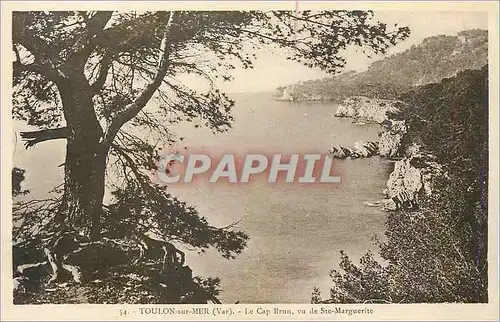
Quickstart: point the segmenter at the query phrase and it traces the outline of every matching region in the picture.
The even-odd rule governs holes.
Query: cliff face
[[[406,131],[406,126],[404,121],[399,121],[387,120],[383,123],[386,129],[380,135],[380,141],[356,141],[351,148],[344,147],[339,145],[334,146],[329,150],[329,154],[333,157],[339,159],[366,157],[371,157],[377,155],[382,157],[393,158],[397,157],[400,149],[402,139]],[[348,113],[356,113],[356,111],[349,110]]]
[[[294,99],[293,95],[291,95],[292,90],[293,92],[293,86],[289,86],[287,87],[281,87],[277,89],[276,94],[277,100],[290,101],[294,101]]]
[[[395,163],[393,172],[390,175],[386,185],[384,192],[387,196],[387,197],[392,198],[403,192],[407,193],[411,196],[413,196],[420,191],[423,187],[422,174],[421,169],[417,168],[412,165],[412,161],[413,157],[419,157],[411,154],[410,155],[396,162]]]
[[[441,165],[435,162],[432,155],[422,153],[419,146],[414,144],[407,149],[405,157],[395,163],[394,168],[388,179],[384,192],[388,199],[383,203],[384,209],[389,210],[399,209],[405,207],[413,207],[418,201],[419,196],[426,195],[431,195],[433,188],[433,178],[444,173]]]
[[[400,102],[392,100],[376,99],[359,96],[357,97],[350,97],[345,99],[342,104],[340,104],[335,114],[338,117],[350,117],[355,118],[358,122],[371,123],[380,123],[388,119],[386,113],[389,112],[396,112],[400,110]]]
[[[386,131],[382,132],[379,143],[379,156],[391,158],[396,157],[401,144],[401,140],[403,136],[407,131],[405,121],[393,121],[391,120],[387,126]]]

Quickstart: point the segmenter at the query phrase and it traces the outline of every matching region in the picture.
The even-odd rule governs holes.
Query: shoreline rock
[[[358,158],[364,158],[373,156],[378,154],[379,143],[374,141],[356,141],[352,148],[348,148],[338,145],[334,146],[329,150],[329,154],[333,157],[339,159],[344,159],[349,158],[353,159]]]
[[[377,99],[360,96],[353,96],[345,99],[339,106],[335,114],[336,117],[349,117],[354,118],[357,122],[370,123],[381,123],[388,120],[387,112],[399,112],[402,106],[401,102],[395,100]]]

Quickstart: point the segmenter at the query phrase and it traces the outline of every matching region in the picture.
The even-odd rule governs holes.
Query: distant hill
[[[475,29],[460,32],[455,36],[440,35],[425,38],[421,44],[413,46],[405,51],[375,62],[364,72],[359,73],[353,72],[344,73],[338,76],[315,80],[278,88],[276,95],[282,100],[340,100],[349,96],[365,96],[374,98],[391,99],[395,98],[412,87],[426,84],[439,82],[441,79],[453,76],[459,72],[468,69],[479,69],[488,63],[488,30]]]

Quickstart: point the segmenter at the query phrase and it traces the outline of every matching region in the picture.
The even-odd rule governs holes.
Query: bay
[[[338,266],[340,250],[345,250],[355,260],[372,247],[371,237],[383,234],[386,212],[363,205],[362,201],[380,199],[391,167],[390,163],[378,157],[362,159],[333,161],[333,171],[342,175],[341,184],[327,184],[303,185],[282,183],[270,184],[264,181],[252,181],[246,184],[208,183],[203,181],[169,186],[167,191],[193,206],[215,226],[224,226],[236,223],[235,229],[244,230],[250,237],[247,248],[236,259],[226,260],[213,249],[201,254],[184,247],[187,264],[194,270],[194,275],[220,277],[222,292],[220,298],[225,303],[309,303],[313,287],[318,285],[326,297],[331,283],[328,272]],[[186,138],[174,147],[186,152],[202,149],[214,153],[233,153],[239,155],[250,153],[272,154],[313,153],[325,154],[331,146],[338,144],[349,147],[357,140],[371,141],[378,140],[379,125],[353,125],[352,120],[333,117],[338,105],[328,102],[279,102],[269,93],[245,93],[230,95],[236,102],[233,113],[235,120],[229,132],[216,135],[206,128],[195,128],[192,123],[178,125],[172,128],[177,134]],[[23,188],[31,190],[27,198],[41,198],[51,189],[62,182],[64,156],[65,140],[59,140],[41,144],[26,151],[17,139],[13,156],[14,165],[27,170]],[[24,128],[16,123],[13,130]]]
[[[309,303],[313,286],[319,286],[327,296],[330,284],[329,271],[338,266],[340,250],[346,250],[355,260],[372,247],[371,239],[375,235],[383,235],[385,215],[381,210],[363,205],[362,201],[380,199],[391,167],[387,161],[378,157],[364,159],[346,160],[334,160],[333,171],[341,174],[342,180],[341,184],[300,185],[292,183],[271,184],[264,181],[255,181],[245,184],[208,183],[204,181],[187,184],[171,184],[168,189],[171,193],[193,205],[214,224],[225,226],[237,222],[236,228],[245,231],[250,237],[248,248],[234,260],[225,260],[213,250],[203,254],[189,253],[187,259],[197,275],[221,277],[222,294],[221,299],[226,303],[238,301],[242,303]],[[328,102],[290,102],[276,101],[269,93],[244,93],[231,96],[237,101],[234,110],[235,121],[231,130],[223,134],[213,135],[208,129],[194,128],[192,124],[180,125],[176,132],[187,138],[178,149],[209,151],[215,153],[234,153],[238,155],[249,153],[273,154],[312,153],[325,154],[331,146],[338,144],[349,147],[357,140],[376,141],[381,128],[377,125],[353,125],[352,120],[333,117],[338,105]]]

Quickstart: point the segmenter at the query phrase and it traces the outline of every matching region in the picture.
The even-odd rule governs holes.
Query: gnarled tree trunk
[[[63,210],[68,224],[75,229],[86,229],[90,227],[89,237],[95,241],[100,239],[101,226],[100,225],[104,192],[105,171],[107,154],[107,149],[94,140],[95,138],[84,135],[75,134],[75,138],[68,138],[64,177],[64,187]]]
[[[64,228],[70,231],[84,232],[93,242],[101,239],[101,224],[102,208],[105,186],[105,175],[107,155],[109,149],[103,142],[103,132],[96,116],[92,99],[93,93],[89,87],[83,73],[78,73],[75,77],[70,77],[66,86],[60,90],[65,118],[67,122],[66,139],[67,139],[64,178],[64,193],[59,215]],[[55,273],[51,280],[57,281],[61,272],[66,271],[62,259],[66,252],[71,250],[64,244],[65,237],[46,248],[47,257]]]
[[[89,227],[91,240],[99,240],[101,229],[100,225],[105,184],[105,172],[108,149],[102,142],[103,138],[103,133],[95,113],[92,98],[93,94],[83,74],[80,74],[62,92],[62,98],[65,115],[68,125],[64,180],[64,194],[62,210],[66,221],[72,228],[80,230]]]

